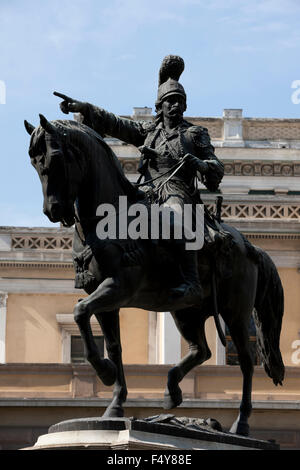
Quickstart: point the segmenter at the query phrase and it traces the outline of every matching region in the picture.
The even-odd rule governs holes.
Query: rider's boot
[[[175,288],[171,289],[171,293],[176,297],[183,297],[186,302],[193,304],[198,304],[202,301],[203,297],[203,290],[199,279],[198,268],[197,255],[197,251],[193,250],[187,250],[183,247],[178,247],[178,250],[176,250],[176,258],[178,261],[184,278],[184,282]]]

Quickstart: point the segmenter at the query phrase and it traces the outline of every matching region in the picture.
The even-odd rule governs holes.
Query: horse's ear
[[[41,114],[39,114],[40,120],[40,124],[44,129],[47,132],[51,134],[54,134],[56,132],[56,128]]]
[[[31,125],[28,121],[24,120],[24,125],[29,135],[31,135],[35,128],[32,124]]]

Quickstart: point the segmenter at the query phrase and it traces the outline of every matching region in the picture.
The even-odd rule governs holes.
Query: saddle
[[[96,285],[96,280],[93,274],[89,270],[89,265],[92,258],[95,254],[101,250],[100,246],[104,243],[117,243],[122,249],[123,253],[122,264],[124,267],[137,266],[142,266],[149,262],[149,249],[151,254],[150,258],[153,259],[154,252],[153,251],[154,245],[158,250],[160,262],[165,262],[168,258],[167,253],[162,253],[167,250],[159,246],[159,241],[156,240],[154,244],[149,240],[143,242],[128,240],[112,240],[114,241],[107,240],[104,242],[99,240],[99,245],[95,243],[82,246],[80,250],[73,251],[73,262],[75,270],[75,288],[86,289],[93,289]],[[221,211],[222,199],[219,195],[216,206],[217,207],[215,215],[204,205],[204,247],[199,251],[200,260],[200,264],[204,271],[209,271],[213,266],[217,277],[230,278],[232,273],[230,265],[230,260],[233,241],[232,235],[221,226]]]

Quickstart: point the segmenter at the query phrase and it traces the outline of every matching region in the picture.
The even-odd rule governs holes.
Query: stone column
[[[216,330],[216,364],[219,365],[225,365],[226,363],[226,353],[225,348],[221,342],[218,332]],[[223,331],[225,335],[225,323],[223,319],[219,316],[220,323]]]
[[[158,312],[150,311],[148,313],[148,323],[149,327],[148,342],[148,363],[151,364],[156,364],[159,362],[158,359],[159,354],[158,347],[159,336],[158,331]]]
[[[1,292],[0,295],[0,363],[5,363],[6,361],[6,326],[7,306],[7,297],[8,297],[7,293]]]
[[[175,364],[180,361],[181,355],[181,337],[179,333],[172,317],[169,312],[158,312],[158,323],[159,341],[158,348],[159,352],[158,357],[158,363],[163,364]]]

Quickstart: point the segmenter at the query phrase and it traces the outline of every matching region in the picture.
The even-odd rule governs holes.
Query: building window
[[[239,365],[239,363],[237,351],[230,335],[229,329],[226,324],[225,329],[226,343],[226,365]],[[257,350],[257,343],[256,330],[253,318],[251,318],[249,329],[249,335],[250,347],[252,359],[254,365],[260,365],[261,363]]]
[[[73,335],[71,335],[71,363],[87,363],[87,360],[85,356],[83,342],[81,336]],[[99,351],[100,357],[104,357],[104,337],[102,336],[94,336],[94,339],[96,344]]]
[[[73,314],[57,314],[56,319],[61,331],[62,347],[62,363],[82,363],[86,362],[84,354],[83,342],[82,342],[78,327],[74,320]],[[107,356],[103,334],[99,324],[93,316],[91,319],[91,325],[94,337],[102,358]]]

